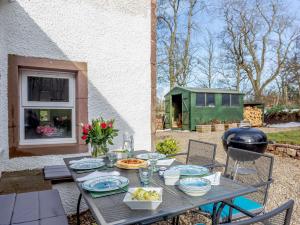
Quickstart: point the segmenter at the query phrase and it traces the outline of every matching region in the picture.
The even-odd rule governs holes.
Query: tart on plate
[[[118,160],[116,166],[123,169],[139,169],[139,168],[147,165],[147,162],[144,160],[132,158],[128,158],[130,159],[126,159]]]

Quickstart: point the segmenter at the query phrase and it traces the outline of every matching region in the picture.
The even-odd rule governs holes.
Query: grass
[[[275,133],[271,133],[267,134],[268,138],[268,140],[271,140],[277,143],[291,144],[296,145],[300,145],[300,130],[293,130],[291,131],[279,132]]]

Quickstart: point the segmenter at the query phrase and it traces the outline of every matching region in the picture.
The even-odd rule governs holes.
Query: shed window
[[[240,96],[236,94],[232,94],[231,97],[231,106],[239,106],[240,104],[239,97]]]
[[[230,106],[230,94],[222,94],[222,106]]]
[[[215,105],[215,94],[207,93],[206,96],[206,106],[210,107],[214,107]]]
[[[197,93],[196,96],[196,106],[205,106],[205,93]]]

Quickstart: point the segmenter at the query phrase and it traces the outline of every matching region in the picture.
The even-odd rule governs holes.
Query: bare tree
[[[288,58],[291,46],[298,34],[298,30],[291,30],[293,23],[293,19],[286,15],[279,1],[245,0],[224,0],[222,9],[225,22],[224,37],[227,49],[231,53],[233,58],[236,63],[237,71],[244,71],[252,86],[254,95],[256,100],[260,100],[266,87],[279,76]]]
[[[217,73],[217,67],[216,63],[217,63],[215,38],[209,30],[206,30],[207,34],[205,38],[204,39],[203,43],[201,43],[201,47],[202,51],[201,50],[201,55],[197,61],[198,66],[197,67],[201,73],[202,75],[203,73],[204,77],[197,77],[197,79],[201,86],[208,88],[212,88],[214,79],[216,77]]]
[[[196,12],[196,7],[199,0],[190,0],[186,1],[178,0],[160,0],[158,10],[158,77],[159,81],[170,82],[170,88],[174,87],[175,85],[184,86],[186,85],[191,75],[193,59],[193,52],[191,43],[191,39],[194,26],[193,18]]]

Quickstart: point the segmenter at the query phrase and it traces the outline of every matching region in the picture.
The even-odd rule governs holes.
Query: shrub
[[[175,154],[179,152],[180,150],[178,143],[175,139],[171,138],[167,138],[162,141],[158,143],[157,142],[156,148],[157,152],[167,155],[171,154]]]

